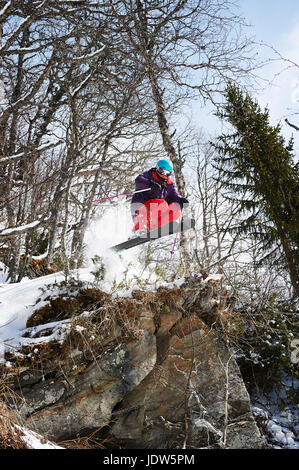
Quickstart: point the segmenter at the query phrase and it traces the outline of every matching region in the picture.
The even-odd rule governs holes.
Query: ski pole
[[[173,256],[176,243],[178,235],[178,233],[176,233],[176,234],[172,248],[171,253],[171,258]]]
[[[129,193],[125,193],[114,196],[106,197],[104,198],[91,201],[88,203],[90,204],[98,202],[100,202],[114,198],[117,198],[122,196],[133,195],[138,193],[148,191],[152,189],[150,188],[145,188],[147,189],[140,190],[133,192]]]

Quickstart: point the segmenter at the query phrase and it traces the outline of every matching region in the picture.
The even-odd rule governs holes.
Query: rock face
[[[105,297],[105,304],[97,307],[85,323],[80,316],[73,320],[73,325],[64,341],[59,343],[55,340],[40,345],[37,359],[28,361],[28,350],[24,349],[13,367],[6,371],[6,381],[22,398],[16,405],[25,422],[26,426],[57,442],[90,432],[105,428],[106,435],[119,447],[126,448],[156,449],[217,447],[238,449],[266,447],[250,410],[250,400],[237,365],[221,327],[221,316],[225,314],[217,283],[211,280],[205,283],[198,279],[190,280],[185,284],[175,289],[160,289],[156,292],[148,293],[133,291],[133,298],[110,300]],[[25,335],[33,337],[37,330],[29,327]],[[45,330],[49,333],[49,326],[44,324]],[[110,321],[109,328],[104,327]]]

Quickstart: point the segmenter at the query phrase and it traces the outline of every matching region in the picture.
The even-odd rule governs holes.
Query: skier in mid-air
[[[157,162],[156,167],[151,169],[140,175],[135,180],[136,192],[131,200],[131,212],[134,224],[133,230],[136,234],[148,231],[167,224],[172,221],[176,221],[180,218],[183,207],[187,207],[188,203],[187,199],[179,195],[173,182],[170,177],[173,171],[173,166],[168,160],[162,159]]]

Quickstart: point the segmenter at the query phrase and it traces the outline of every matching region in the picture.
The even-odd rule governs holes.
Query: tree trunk
[[[12,283],[18,282],[17,281],[20,263],[20,259],[21,249],[23,236],[22,234],[20,235],[16,235],[11,242],[11,254],[9,264],[9,272],[8,279]]]
[[[292,256],[290,247],[288,242],[281,234],[281,241],[289,271],[290,275],[290,277],[293,289],[293,298],[294,300],[299,299],[299,277],[298,268],[296,263]]]

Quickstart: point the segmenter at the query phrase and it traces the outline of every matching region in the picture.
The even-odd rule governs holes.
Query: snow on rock
[[[251,407],[253,413],[255,417],[262,421],[264,426],[267,440],[270,447],[279,449],[277,448],[299,449],[299,442],[291,428],[293,427],[293,421],[291,413],[286,423],[283,423],[281,416],[275,414],[273,415],[268,411],[256,406]]]
[[[280,424],[270,420],[267,425],[267,429],[271,436],[273,440],[279,444],[280,444],[285,448],[299,448],[299,443],[296,445],[294,433],[289,430],[280,425]]]
[[[21,438],[29,449],[63,449],[63,447],[61,447],[45,439],[45,438],[38,434],[32,431],[22,427],[15,425],[23,435],[22,434]]]
[[[3,361],[4,349],[14,347],[22,340],[23,345],[25,340],[21,335],[26,326],[27,320],[36,308],[36,302],[41,296],[41,289],[45,289],[44,296],[52,294],[50,287],[65,280],[65,276],[63,272],[59,272],[31,280],[25,280],[21,282],[12,284],[0,284],[0,362]],[[80,280],[88,282],[92,280],[92,276],[89,270],[81,269],[79,274]],[[40,308],[44,303],[40,302],[39,305]],[[54,332],[56,333],[60,330],[57,328]],[[38,341],[41,342],[41,337]]]
[[[64,277],[63,273],[56,273],[44,277],[31,280],[26,280],[19,283],[0,285],[0,339],[6,340],[14,336],[19,331],[25,328],[27,320],[32,313],[34,305],[41,293],[40,289],[47,285],[62,281]]]

